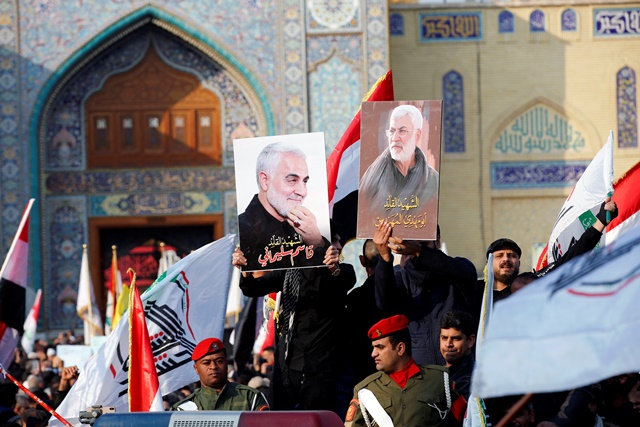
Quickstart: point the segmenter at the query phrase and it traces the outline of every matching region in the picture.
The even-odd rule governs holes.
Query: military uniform
[[[177,403],[172,406],[172,410],[184,410],[179,407],[186,402],[193,401],[199,410],[251,411],[258,411],[269,410],[269,406],[263,394],[259,391],[250,387],[236,383],[228,382],[223,388],[219,394],[212,388],[203,386],[186,398]]]
[[[349,408],[345,423],[346,427],[366,426],[360,403],[358,399],[358,392],[364,388],[372,392],[386,413],[391,417],[394,427],[424,427],[447,426],[456,422],[449,409],[459,396],[451,387],[447,367],[433,365],[419,366],[420,373],[409,378],[403,390],[389,375],[383,372],[378,372],[369,376],[355,386],[353,399]],[[445,386],[450,393],[448,400],[445,391]]]

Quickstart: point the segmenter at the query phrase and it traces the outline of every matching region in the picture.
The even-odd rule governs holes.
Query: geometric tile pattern
[[[510,11],[505,10],[499,13],[498,20],[498,33],[512,33],[515,31],[514,16]]]
[[[443,88],[444,112],[443,122],[444,134],[444,152],[461,153],[465,152],[464,100],[463,79],[461,75],[453,70],[444,75],[442,83]]]
[[[561,27],[562,31],[569,31],[573,32],[577,31],[577,13],[572,9],[567,9],[562,12],[561,17]]]
[[[537,9],[531,13],[530,18],[530,32],[545,32],[545,14],[541,10]]]
[[[618,133],[618,148],[634,148],[638,147],[638,121],[637,100],[637,83],[635,71],[629,67],[623,67],[617,74],[617,111]]]

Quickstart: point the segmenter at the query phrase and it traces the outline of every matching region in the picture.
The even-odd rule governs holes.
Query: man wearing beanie
[[[195,348],[192,354],[195,370],[200,379],[201,387],[186,398],[172,406],[172,410],[215,410],[238,411],[256,411],[269,410],[269,406],[263,394],[256,389],[243,385],[229,382],[227,378],[228,361],[224,344],[218,338],[208,338],[201,341]]]
[[[418,366],[411,356],[411,341],[408,329],[408,318],[403,315],[396,315],[379,321],[369,330],[368,335],[372,342],[373,349],[372,354],[378,372],[369,376],[355,386],[354,393],[345,421],[345,426],[368,426],[375,422],[378,426],[433,427],[439,426],[460,425],[466,408],[466,402],[451,386],[452,382],[446,367],[432,365]]]

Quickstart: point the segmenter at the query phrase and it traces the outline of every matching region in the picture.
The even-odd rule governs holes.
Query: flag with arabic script
[[[231,257],[234,247],[234,235],[229,235],[197,250],[170,267],[141,297],[149,335],[152,339],[151,344],[162,396],[198,379],[190,356],[198,342],[207,337],[223,337],[228,288],[231,272]],[[58,409],[58,413],[75,425],[80,426],[77,415],[91,405],[115,406],[117,412],[128,412],[129,328],[129,316],[124,316],[116,326],[105,343],[80,371],[80,377]],[[50,421],[50,426],[61,426],[53,417]]]

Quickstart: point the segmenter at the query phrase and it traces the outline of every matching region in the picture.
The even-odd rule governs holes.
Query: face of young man
[[[290,210],[294,207],[302,204],[307,194],[307,183],[309,179],[309,175],[306,160],[291,153],[283,153],[273,175],[268,178],[268,185],[266,193],[268,203],[283,217],[286,217]]]
[[[371,356],[373,357],[377,370],[389,373],[397,372],[402,367],[399,367],[400,361],[401,351],[401,343],[397,344],[395,350],[389,340],[389,336],[372,342],[373,350]]]
[[[441,353],[448,366],[463,358],[465,356],[471,354],[471,349],[475,343],[475,335],[471,335],[468,337],[458,329],[452,328],[445,329],[443,328],[440,335],[440,347]]]
[[[415,152],[416,144],[421,135],[421,129],[414,129],[414,127],[408,114],[398,119],[394,118],[391,118],[388,132],[390,133],[388,137],[389,141],[389,148],[392,159],[402,163],[405,163],[411,160]],[[403,136],[400,135],[405,132],[409,132]]]
[[[518,274],[519,274],[520,260],[517,253],[510,249],[501,249],[493,252],[494,257],[493,262],[493,269],[495,280],[505,284],[510,285]]]
[[[194,368],[203,385],[218,390],[222,388],[227,383],[227,376],[228,362],[224,350],[216,353],[207,355],[195,362]]]

